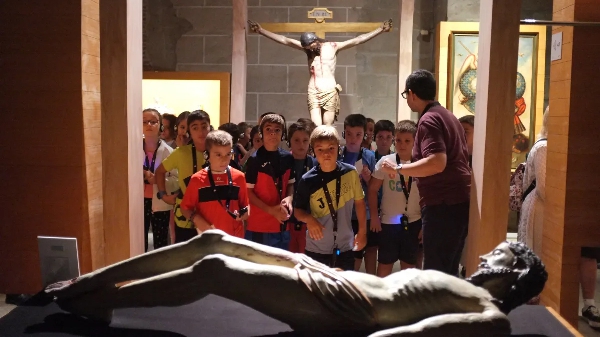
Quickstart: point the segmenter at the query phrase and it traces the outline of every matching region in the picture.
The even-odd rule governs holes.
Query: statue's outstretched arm
[[[342,50],[347,49],[366,42],[375,37],[383,32],[389,32],[392,28],[392,19],[390,19],[384,22],[383,22],[382,26],[369,33],[363,34],[352,39],[345,41],[336,43],[338,50]]]
[[[496,309],[488,312],[480,313],[452,314],[448,314],[431,317],[411,325],[398,327],[379,331],[368,336],[370,337],[407,337],[460,336],[465,337],[474,336],[509,336],[511,331],[509,322],[507,317]]]
[[[251,20],[247,20],[251,30],[268,38],[274,41],[279,43],[293,48],[302,50],[303,49],[300,41],[286,37],[282,35],[276,34],[267,30],[263,29],[258,23]]]

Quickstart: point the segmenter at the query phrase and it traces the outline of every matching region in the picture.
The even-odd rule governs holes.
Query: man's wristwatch
[[[159,191],[157,194],[157,198],[160,200],[162,200],[162,197],[168,193],[165,191]]]
[[[402,174],[400,172],[402,169],[403,164],[401,163],[397,165],[395,169],[395,170],[398,174]]]

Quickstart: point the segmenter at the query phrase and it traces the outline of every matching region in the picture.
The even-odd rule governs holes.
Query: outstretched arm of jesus
[[[413,337],[454,336],[472,337],[485,335],[504,336],[509,336],[511,330],[508,318],[497,310],[491,310],[481,313],[448,314],[431,317],[411,325],[398,327],[379,331],[368,336],[371,337]]]
[[[337,45],[338,51],[341,50],[347,49],[366,42],[375,37],[383,32],[389,32],[392,28],[392,21],[393,20],[389,19],[382,24],[382,26],[369,33],[363,34],[352,39],[345,41],[336,43]]]
[[[263,29],[259,24],[253,21],[247,20],[251,30],[281,44],[302,50],[303,49],[301,45],[300,41],[286,37],[282,35],[276,34],[267,30]]]

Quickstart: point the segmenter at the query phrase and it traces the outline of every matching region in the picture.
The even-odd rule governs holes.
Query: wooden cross
[[[383,21],[379,22],[325,22],[325,19],[329,19],[333,18],[333,13],[325,8],[315,8],[308,12],[308,19],[315,19],[315,22],[309,23],[259,23],[263,29],[276,33],[291,33],[314,32],[320,38],[325,38],[326,33],[340,32],[347,33],[367,33],[381,27]]]

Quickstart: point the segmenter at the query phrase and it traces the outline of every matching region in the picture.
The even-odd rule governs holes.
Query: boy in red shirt
[[[285,222],[289,220],[292,209],[291,203],[292,201],[294,178],[291,173],[293,166],[294,159],[291,153],[279,147],[281,141],[285,139],[284,134],[285,125],[282,116],[270,112],[261,119],[260,128],[263,144],[247,161],[246,176],[249,197],[253,211],[247,222],[247,229],[245,233],[245,238],[251,241],[287,250],[289,249],[290,235]]]
[[[232,149],[233,143],[231,135],[224,131],[219,130],[210,132],[206,138],[204,155],[209,165],[192,176],[181,204],[182,214],[193,223],[198,233],[214,228],[222,230],[231,235],[244,238],[243,221],[247,219],[249,214],[249,202],[245,178],[242,172],[229,166],[232,155]]]

